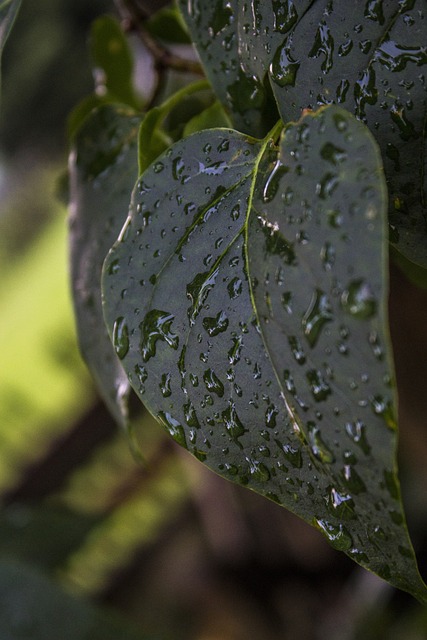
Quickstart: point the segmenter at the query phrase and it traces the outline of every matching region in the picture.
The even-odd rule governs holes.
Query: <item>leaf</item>
[[[424,586],[418,574],[404,519],[395,467],[394,392],[386,383],[392,375],[384,313],[387,294],[384,261],[385,186],[377,147],[365,127],[340,108],[330,106],[314,116],[307,113],[297,125],[289,125],[278,151],[268,137],[260,142],[232,130],[207,130],[178,142],[143,173],[133,192],[130,216],[103,267],[104,316],[113,341],[119,326],[129,337],[128,348],[121,353],[123,365],[136,392],[173,438],[217,473],[269,497],[318,527],[334,546],[394,584],[426,601]],[[283,293],[284,317],[266,333],[265,306],[269,307],[269,297],[262,298],[263,282],[268,293],[270,280]],[[317,354],[315,333],[331,331],[335,360],[325,352],[312,365],[309,339]],[[288,329],[286,308],[301,286],[309,293],[301,296],[303,311]],[[260,272],[259,285],[255,286],[255,305],[260,305],[261,333],[249,287],[247,260],[252,271]],[[340,343],[357,357],[358,348],[372,370],[336,351],[337,326]],[[294,264],[307,244],[316,272],[304,261],[297,281]],[[293,234],[289,239],[279,233],[279,223],[289,207]],[[364,261],[377,266],[377,275],[365,274]],[[292,392],[302,379],[301,406]],[[332,367],[338,367],[344,381],[334,383]],[[337,245],[328,246],[324,236],[327,228]],[[320,429],[316,403],[326,416]],[[272,350],[273,337],[279,342],[277,359]],[[273,212],[271,220],[264,216],[264,205]],[[266,218],[259,233],[258,214]],[[353,233],[362,238],[360,245],[352,242]],[[336,405],[346,420],[333,413]],[[341,265],[343,246],[348,253]],[[277,362],[284,349],[286,358]],[[304,227],[310,224],[308,239]]]
[[[20,562],[2,559],[0,563],[0,595],[2,603],[0,614],[0,636],[6,640],[55,640],[59,638],[64,640],[143,640],[144,636],[140,633],[122,617],[94,606],[88,602],[69,595],[41,573]]]
[[[369,2],[357,3],[350,12],[339,9],[324,12],[323,3],[316,3],[295,25],[281,48],[276,51],[270,67],[270,76],[282,118],[286,121],[297,117],[301,109],[335,101],[353,113],[368,125],[380,146],[389,190],[389,221],[392,227],[391,240],[396,249],[413,262],[427,269],[426,229],[427,213],[427,173],[425,169],[427,154],[427,134],[425,125],[427,117],[427,53],[426,42],[427,26],[424,2],[419,0],[405,0],[401,2]],[[295,77],[291,80],[286,71],[289,59],[295,61]]]
[[[176,6],[167,6],[157,11],[145,21],[144,28],[154,37],[169,43],[178,44],[192,44],[184,21]]]
[[[80,349],[104,400],[117,421],[124,426],[128,425],[131,416],[130,405],[133,393],[103,323],[100,282],[102,264],[109,248],[116,238],[126,218],[130,194],[137,176],[137,134],[141,119],[122,107],[104,105],[91,113],[76,134],[70,157],[70,233],[72,290]],[[122,332],[119,336],[122,343],[126,344],[126,334]]]
[[[296,120],[303,109],[336,102],[346,108],[367,124],[380,145],[390,194],[389,205],[390,239],[397,251],[419,269],[427,269],[426,229],[427,215],[427,141],[426,124],[427,114],[427,80],[426,17],[423,0],[403,0],[398,2],[377,0],[353,3],[349,9],[345,3],[317,2],[310,0],[273,0],[269,3],[219,0],[215,4],[205,0],[181,1],[181,7],[217,95],[235,114],[236,125],[247,131],[257,119],[250,110],[251,123],[246,121],[245,104],[249,110],[251,103],[245,96],[243,85],[247,81],[254,107],[260,114],[269,98],[263,89],[269,78],[282,121]],[[212,46],[208,27],[213,24]]]
[[[21,4],[21,0],[0,0],[0,59],[7,39],[10,33],[19,10]]]
[[[94,21],[91,31],[91,51],[96,73],[97,85],[97,92],[103,97],[106,93],[111,102],[123,103],[137,109],[141,106],[141,101],[135,93],[133,82],[133,76],[134,64],[131,50],[118,22],[110,16],[103,16]]]
[[[265,135],[277,119],[277,113],[268,83],[250,67],[244,66],[238,35],[238,25],[241,11],[240,0],[184,0],[180,0],[179,5],[207,74],[217,96],[229,111],[236,128],[246,133],[260,136]]]
[[[210,128],[230,128],[231,123],[220,102],[216,100],[214,103],[189,120],[184,128],[183,137],[187,136],[202,130]]]
[[[318,116],[307,115],[300,122],[285,129],[278,153],[265,158],[260,168],[248,226],[248,254],[253,296],[264,341],[296,432],[303,447],[309,449],[313,472],[324,480],[314,486],[330,507],[326,520],[315,515],[317,525],[327,533],[347,529],[353,542],[346,552],[352,557],[363,556],[362,564],[401,588],[423,595],[418,576],[405,566],[412,553],[403,518],[396,466],[396,400],[392,356],[387,319],[388,269],[385,223],[387,196],[380,155],[368,130],[341,109],[322,110]]]
[[[0,52],[1,52],[9,35],[18,12],[22,0],[0,0]]]
[[[162,153],[171,145],[173,139],[163,126],[165,120],[176,107],[183,101],[191,95],[206,91],[209,87],[208,83],[204,80],[197,81],[179,90],[158,106],[153,107],[145,116],[142,122],[139,133],[139,169],[141,173]]]

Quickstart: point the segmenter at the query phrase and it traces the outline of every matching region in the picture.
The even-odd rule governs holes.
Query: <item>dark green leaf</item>
[[[213,104],[196,115],[188,121],[184,128],[183,137],[184,137],[205,129],[212,128],[230,127],[231,123],[220,102],[216,100]]]
[[[104,315],[112,338],[125,330],[130,341],[120,354],[132,386],[173,437],[216,472],[277,501],[319,528],[335,546],[397,585],[425,599],[406,529],[395,470],[394,393],[386,382],[392,374],[384,318],[385,299],[384,244],[385,188],[377,148],[365,127],[341,109],[333,107],[288,128],[279,152],[268,140],[257,141],[231,130],[207,130],[176,143],[141,176],[134,190],[129,220],[103,266]],[[284,307],[292,305],[297,288],[307,287],[308,299],[303,298],[303,317],[297,316],[299,331],[281,325],[272,329],[280,344],[286,334],[286,359],[278,366],[268,339],[266,351],[253,306],[247,272],[248,251],[252,270],[256,260],[281,260],[281,264],[261,273],[262,283],[280,285]],[[310,340],[315,348],[316,334],[325,329],[339,327],[341,347],[357,352],[356,338],[364,339],[359,349],[367,359],[365,368],[357,359],[353,365],[337,349],[335,333],[331,334],[341,375],[346,376],[337,392],[327,352],[318,364],[310,365]],[[338,301],[329,301],[332,285],[322,294],[323,279],[319,280],[319,294],[308,263],[288,288],[286,266],[291,273],[307,240],[316,268],[330,278]],[[257,212],[252,213],[248,248],[244,241],[252,200],[258,209],[265,204],[276,213],[256,235]],[[304,187],[295,184],[296,193],[291,213],[295,232],[289,240],[275,229],[291,204],[294,181],[301,174]],[[334,271],[334,246],[329,247],[324,236],[329,224],[340,253],[348,237],[348,262]],[[292,393],[300,375],[304,381],[300,406]],[[352,239],[354,225],[361,225],[357,239],[363,231],[362,250]],[[365,274],[365,260],[379,268],[374,278]],[[264,305],[271,305],[268,297],[259,301],[264,331]],[[318,428],[324,408],[329,424]],[[307,239],[304,233],[310,219],[313,226]],[[310,143],[313,162],[305,158]],[[336,405],[347,421],[333,412]],[[262,239],[261,248],[255,249],[259,234]],[[282,157],[289,157],[289,170]],[[360,195],[359,209],[353,205]]]
[[[145,22],[144,27],[152,36],[170,43],[179,44],[190,44],[191,40],[181,15],[176,6],[169,6],[161,9],[155,13]]]
[[[107,612],[68,594],[52,581],[40,573],[22,563],[3,560],[0,564],[0,596],[2,604],[0,611],[0,637],[5,640],[143,640],[143,636],[125,620],[115,614]]]
[[[268,96],[264,89],[269,78],[283,122],[298,119],[301,110],[335,102],[352,112],[369,126],[380,146],[389,190],[389,220],[391,227],[390,239],[397,250],[420,270],[427,269],[426,229],[427,219],[427,135],[426,130],[427,108],[427,33],[425,0],[367,0],[354,3],[304,0],[273,0],[269,3],[220,0],[214,3],[207,0],[181,1],[181,7],[217,95],[235,115],[234,121],[241,130],[258,131],[252,127],[268,101]]]
[[[389,221],[392,226],[391,240],[395,247],[411,261],[427,269],[427,236],[426,232],[427,212],[427,136],[426,129],[427,107],[427,17],[424,0],[405,0],[400,2],[391,1],[355,3],[350,10],[343,4],[325,11],[326,2],[315,3],[306,14],[299,12],[299,19],[272,58],[270,76],[282,118],[286,121],[297,118],[301,109],[335,101],[353,113],[369,126],[380,146],[389,190]]]
[[[313,473],[320,479],[312,485],[329,507],[329,515],[319,517],[315,506],[313,512],[317,524],[327,534],[347,530],[349,536],[347,553],[385,579],[424,598],[418,576],[407,563],[415,562],[403,520],[396,468],[396,403],[392,357],[387,320],[388,272],[386,218],[387,195],[380,154],[368,130],[343,110],[336,108],[305,117],[284,131],[279,152],[265,158],[260,168],[248,228],[248,254],[254,301],[264,340],[301,447],[309,451]]]
[[[208,88],[208,84],[205,80],[201,80],[189,85],[178,91],[171,96],[160,105],[152,108],[146,115],[141,125],[139,133],[139,169],[141,173],[162,153],[170,146],[173,141],[170,133],[164,128],[164,122],[174,109],[191,96],[200,92],[205,92]],[[190,111],[190,118],[193,114]]]
[[[97,83],[97,91],[101,96],[106,94],[110,101],[123,103],[138,109],[141,103],[135,92],[133,82],[133,70],[134,66],[132,53],[119,23],[110,16],[103,16],[93,23],[91,34],[91,50],[94,63]]]
[[[71,209],[70,230],[72,287],[80,348],[104,400],[119,423],[127,425],[129,418],[130,387],[117,355],[112,346],[103,322],[100,282],[102,264],[109,248],[116,238],[127,216],[129,199],[137,174],[137,136],[140,119],[125,109],[109,105],[104,105],[90,114],[76,134],[70,158],[70,187]],[[125,332],[120,332],[117,338],[124,346],[127,338]]]
[[[240,0],[189,0],[180,0],[180,6],[209,79],[218,97],[230,112],[233,122],[237,129],[255,135],[265,135],[276,119],[277,115],[269,86],[253,67],[244,64],[238,35],[239,21],[242,9]],[[257,46],[255,40],[251,40],[250,46]]]
[[[66,560],[83,542],[93,527],[99,523],[99,517],[80,513],[75,513],[65,508],[43,506],[35,507],[24,504],[13,504],[4,508],[0,517],[0,558],[15,558],[49,572],[59,568]]]
[[[106,96],[100,96],[94,93],[85,98],[72,110],[67,119],[67,132],[69,141],[72,142],[75,134],[92,111],[104,104],[111,102]]]

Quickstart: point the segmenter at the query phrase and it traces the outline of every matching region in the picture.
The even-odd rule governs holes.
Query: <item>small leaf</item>
[[[183,137],[187,136],[200,131],[211,128],[230,128],[231,123],[222,106],[219,101],[215,101],[212,105],[202,111],[188,121],[184,128]]]
[[[169,6],[161,9],[148,18],[144,24],[144,28],[153,36],[164,41],[175,44],[191,44],[191,40],[189,36],[188,31],[180,13],[176,6]]]
[[[130,420],[131,389],[119,358],[125,348],[126,334],[124,327],[117,327],[116,350],[112,345],[103,322],[100,282],[102,264],[109,247],[117,236],[127,215],[129,198],[137,175],[137,136],[140,118],[123,108],[105,104],[90,114],[76,134],[70,157],[70,232],[72,289],[80,348],[101,395],[118,422],[126,427]]]
[[[104,16],[99,18],[93,23],[91,33],[91,52],[95,67],[97,86],[97,92],[101,96],[107,94],[110,101],[126,104],[136,109],[140,108],[141,101],[135,93],[133,82],[133,72],[134,66],[132,52],[118,22],[110,16]]]
[[[139,133],[139,169],[141,173],[162,153],[168,148],[173,141],[173,139],[163,126],[165,120],[174,108],[175,108],[184,100],[195,93],[206,91],[209,87],[208,83],[204,80],[195,82],[181,89],[167,99],[162,105],[153,107],[145,116],[142,122]]]
[[[377,148],[367,129],[344,111],[333,106],[288,127],[278,151],[269,137],[260,142],[232,130],[205,130],[175,144],[141,175],[133,192],[130,216],[103,267],[104,315],[110,335],[126,324],[128,344],[122,362],[135,391],[175,440],[219,474],[271,498],[318,527],[334,546],[396,585],[426,600],[405,526],[395,465],[394,395],[384,308],[387,294],[384,261],[385,184]],[[266,331],[270,308],[278,298],[284,310]],[[292,237],[280,232],[283,216],[294,231]],[[248,280],[248,262],[255,282],[253,299]],[[288,326],[288,314],[294,313],[294,298],[302,300]],[[345,349],[350,349],[357,359],[346,358]],[[373,274],[365,264],[376,264]],[[327,230],[335,242],[328,245]],[[306,247],[309,257],[299,258]]]

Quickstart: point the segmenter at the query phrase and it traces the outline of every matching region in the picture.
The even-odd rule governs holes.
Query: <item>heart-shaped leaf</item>
[[[426,130],[427,106],[427,17],[424,0],[368,0],[351,4],[345,1],[275,0],[266,3],[220,0],[213,4],[206,0],[182,1],[181,8],[218,96],[234,113],[237,126],[252,126],[244,119],[251,103],[243,94],[243,84],[250,82],[254,106],[260,113],[269,97],[265,89],[268,76],[283,122],[297,119],[303,109],[335,102],[345,107],[368,125],[380,145],[389,191],[389,220],[392,230],[390,238],[395,247],[415,267],[406,269],[410,275],[416,269],[425,271],[421,276],[425,283],[427,266],[426,233],[427,211],[427,134]]]
[[[128,426],[131,418],[129,403],[133,393],[119,359],[120,347],[114,350],[103,322],[101,295],[101,271],[103,262],[109,248],[116,238],[126,218],[130,194],[137,176],[137,137],[140,119],[126,109],[110,105],[105,105],[92,112],[75,136],[70,158],[70,240],[72,288],[79,343],[82,354],[94,378],[98,389],[111,412],[120,424]],[[120,333],[120,340],[126,344],[126,334]]]
[[[130,217],[103,267],[104,316],[113,342],[125,333],[127,346],[119,352],[135,392],[175,439],[220,475],[245,485],[287,507],[321,530],[334,546],[399,587],[425,600],[424,586],[418,574],[404,519],[395,464],[394,392],[384,309],[388,292],[384,263],[386,193],[379,152],[367,128],[339,107],[328,107],[286,128],[279,150],[269,137],[260,142],[231,130],[208,130],[176,143],[140,177],[133,193]],[[293,233],[281,232],[284,218]],[[355,362],[345,355],[360,350]],[[248,262],[253,283],[252,293],[248,279]],[[376,265],[373,275],[364,264]]]

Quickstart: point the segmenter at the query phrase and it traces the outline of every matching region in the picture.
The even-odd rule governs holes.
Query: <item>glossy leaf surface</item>
[[[334,546],[396,585],[424,599],[424,591],[405,526],[395,465],[394,398],[384,314],[387,293],[384,272],[386,189],[377,148],[366,128],[343,110],[333,107],[288,128],[278,151],[269,139],[257,141],[232,130],[207,130],[176,143],[141,176],[134,191],[129,219],[103,267],[104,316],[113,342],[124,333],[128,338],[120,356],[133,388],[174,439],[218,473],[282,504],[319,528]],[[300,248],[307,247],[313,262],[303,261],[299,281],[295,275]],[[359,351],[368,359],[363,368],[359,358],[352,365],[343,350]],[[276,323],[266,324],[277,297],[283,307]],[[289,216],[293,236],[278,234],[281,218]],[[288,323],[288,309],[301,296],[294,326]],[[366,273],[365,261],[379,267],[375,279]],[[252,296],[248,278],[247,261],[253,278],[259,283]],[[325,235],[328,228],[337,244],[328,246]],[[323,332],[331,331],[327,346],[321,341]],[[363,252],[353,238],[363,236]],[[362,169],[367,157],[371,158],[368,172]],[[322,354],[311,362],[311,349]],[[334,382],[334,368],[344,381]],[[307,161],[308,145],[314,160]],[[353,204],[362,196],[359,209]],[[330,356],[324,350],[332,343]]]
[[[101,395],[118,422],[124,426],[129,420],[129,397],[132,392],[118,357],[113,348],[103,322],[100,281],[102,264],[109,248],[116,238],[126,218],[130,195],[137,175],[137,136],[140,119],[125,109],[105,104],[91,114],[76,134],[70,158],[70,238],[72,287],[79,343],[84,358],[93,376]]]
[[[207,0],[180,0],[180,6],[209,79],[218,97],[229,110],[236,128],[251,135],[264,136],[277,118],[277,114],[268,81],[265,83],[261,74],[257,74],[252,65],[248,66],[243,63],[241,45],[238,35],[240,17],[242,8],[239,0],[218,0],[214,3]],[[252,40],[249,46],[257,46],[256,42]]]
[[[252,104],[260,113],[268,96],[264,89],[269,79],[283,122],[298,119],[302,110],[334,102],[342,105],[369,126],[380,146],[390,195],[389,204],[390,239],[398,251],[419,268],[427,269],[426,231],[427,209],[426,133],[427,101],[427,19],[424,0],[368,0],[350,5],[346,1],[272,0],[267,2],[221,1],[213,4],[205,0],[193,0],[188,3],[182,0],[181,7],[218,96],[234,113],[237,126],[250,126],[246,110]],[[243,83],[251,84],[250,101],[244,94]],[[238,99],[233,99],[235,86]]]

